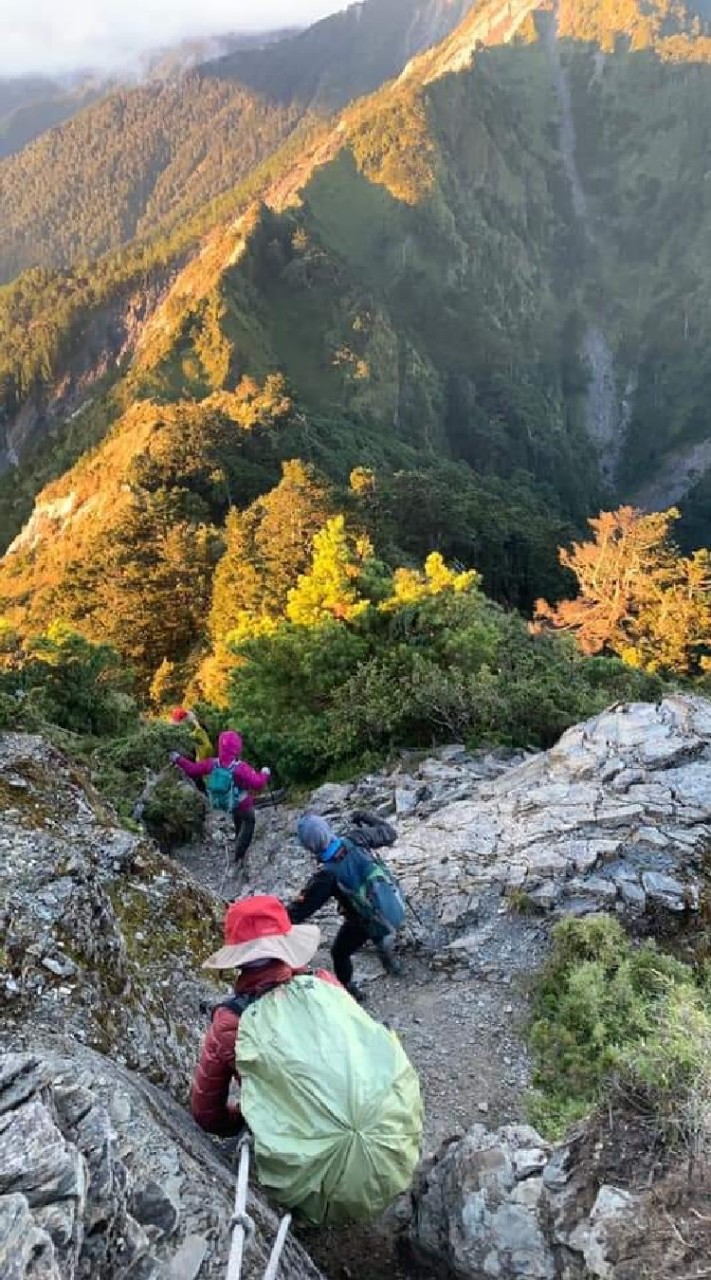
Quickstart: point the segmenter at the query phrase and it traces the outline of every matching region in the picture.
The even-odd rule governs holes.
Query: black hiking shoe
[[[345,989],[347,992],[357,1003],[362,1004],[365,1002],[365,992],[354,983],[352,982],[345,985]]]
[[[403,966],[392,948],[384,944],[380,944],[376,948],[381,963],[386,974],[393,976],[401,976],[403,971]]]

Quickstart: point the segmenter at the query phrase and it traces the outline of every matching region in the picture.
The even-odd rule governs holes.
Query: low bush
[[[164,852],[169,852],[178,845],[190,843],[202,835],[208,804],[195,786],[172,771],[162,774],[147,795],[142,817],[147,833],[153,837]]]
[[[690,967],[659,950],[652,940],[638,943],[628,938],[618,921],[605,915],[564,921],[554,928],[552,953],[536,984],[530,1041],[534,1057],[534,1089],[530,1107],[531,1119],[547,1136],[556,1137],[605,1098],[616,1097],[648,1114],[663,1141],[684,1146],[693,1156],[705,1148],[711,1134],[711,993]]]

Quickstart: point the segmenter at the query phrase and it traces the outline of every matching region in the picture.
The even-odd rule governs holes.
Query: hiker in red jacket
[[[270,781],[271,773],[267,767],[257,771],[251,765],[240,759],[243,745],[241,736],[235,731],[225,731],[219,735],[217,757],[194,761],[175,752],[171,756],[172,762],[193,780],[204,779],[213,808],[229,811],[232,815],[235,829],[235,860],[238,864],[244,858],[253,839],[256,823],[253,794],[264,789]],[[215,780],[227,774],[228,790],[219,792],[211,785]]]
[[[231,904],[227,911],[224,924],[225,945],[204,964],[205,969],[239,969],[233,997],[214,1009],[211,1025],[204,1040],[191,1091],[191,1111],[196,1122],[207,1131],[222,1137],[233,1136],[241,1130],[242,1120],[238,1106],[228,1103],[231,1082],[238,1079],[235,1057],[242,1001],[241,997],[258,996],[308,971],[306,967],[318,948],[320,937],[319,927],[310,925],[292,925],[284,907],[275,897],[257,896]],[[317,970],[315,975],[338,986],[337,980],[325,970]]]

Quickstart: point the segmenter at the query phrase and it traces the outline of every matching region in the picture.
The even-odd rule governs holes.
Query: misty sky
[[[0,76],[33,72],[60,72],[88,66],[111,70],[136,60],[145,51],[170,45],[184,38],[243,31],[263,30],[284,25],[303,25],[346,6],[347,0],[0,0]]]

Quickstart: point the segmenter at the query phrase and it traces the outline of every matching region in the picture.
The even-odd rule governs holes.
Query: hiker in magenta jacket
[[[244,858],[254,836],[255,817],[253,793],[262,791],[270,781],[271,774],[268,767],[257,771],[248,763],[240,759],[243,744],[241,736],[236,731],[224,731],[218,738],[218,756],[199,761],[193,761],[177,753],[172,753],[171,760],[191,779],[205,778],[218,766],[232,771],[235,791],[248,793],[235,806],[232,813],[235,830],[235,859],[238,863]]]

